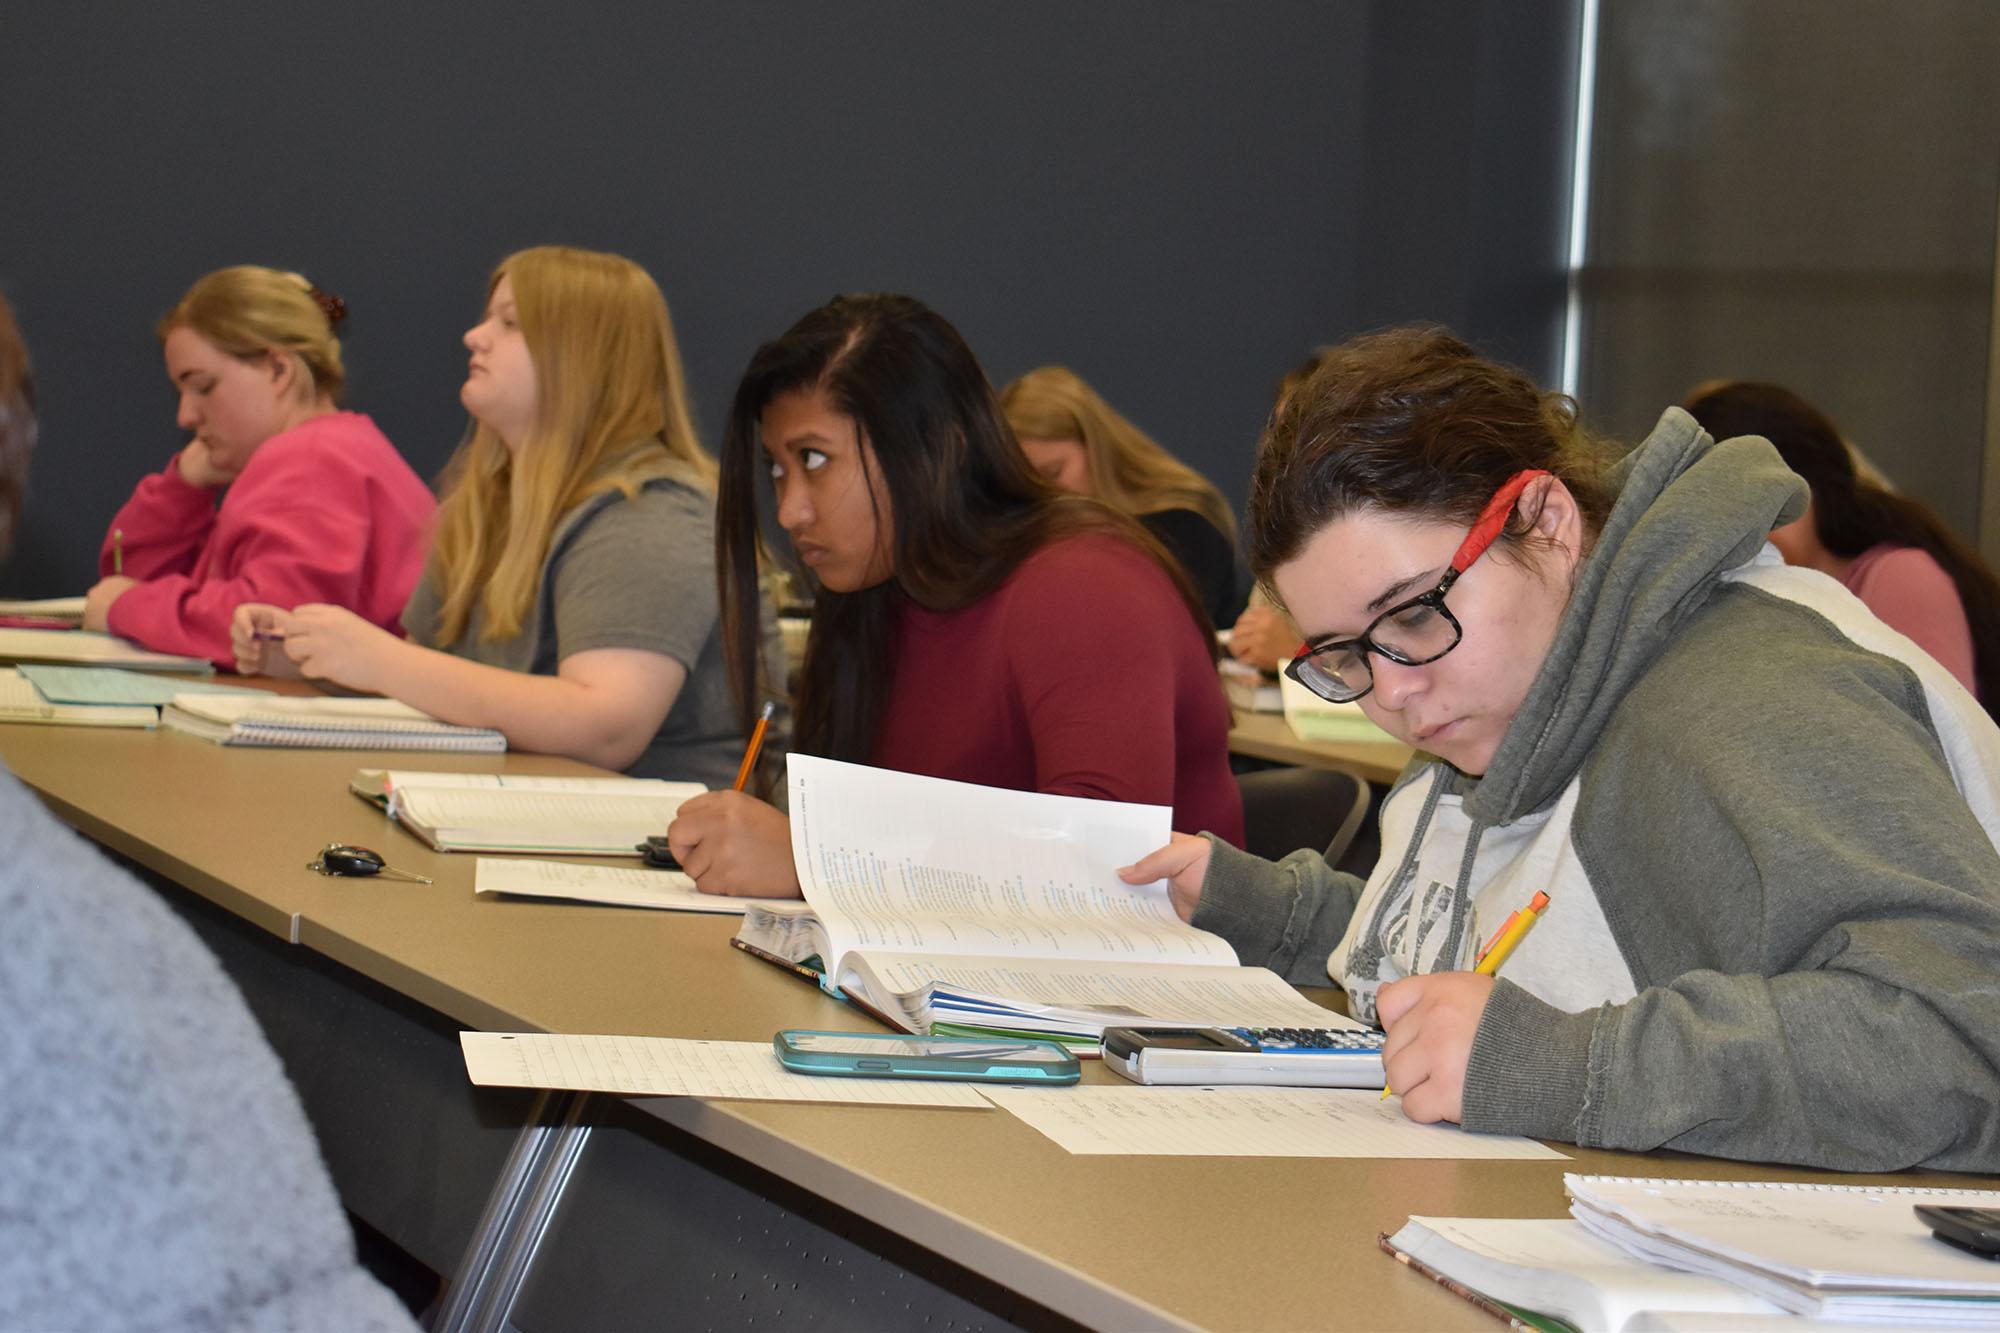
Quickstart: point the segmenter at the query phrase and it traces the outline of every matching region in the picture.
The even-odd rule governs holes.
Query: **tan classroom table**
[[[1298,738],[1281,714],[1249,712],[1237,709],[1229,736],[1229,749],[1236,754],[1289,765],[1332,768],[1352,772],[1375,784],[1391,785],[1400,774],[1414,751],[1397,740],[1365,741],[1309,741]]]
[[[952,1327],[1200,1328],[1230,1330],[1491,1328],[1489,1317],[1378,1253],[1375,1238],[1411,1215],[1557,1216],[1565,1212],[1562,1171],[1812,1180],[1830,1175],[1675,1156],[1570,1151],[1570,1162],[1071,1157],[1004,1112],[587,1098],[597,1122],[507,1316],[517,1329],[673,1326],[680,1319],[731,1327],[717,1298],[783,1316],[782,1300],[820,1312],[828,1327],[916,1327],[942,1302],[971,1297]],[[413,1156],[384,1145],[404,1173],[423,1172],[455,1128],[448,1103],[467,1097],[453,1026],[762,1040],[781,1027],[868,1028],[867,1017],[727,945],[735,918],[474,898],[471,857],[435,855],[344,790],[354,768],[391,766],[551,772],[586,771],[552,758],[226,749],[177,734],[0,725],[0,756],[62,816],[86,834],[261,932],[272,975],[245,984],[266,996],[331,988],[418,1028],[395,1078],[435,1080],[438,1124],[401,1110],[396,1128],[425,1146]],[[369,1090],[320,1070],[296,1052],[366,1044],[365,1027],[315,1018],[310,1043],[277,1041],[306,1097],[348,1206],[395,1237],[429,1231],[397,1213],[343,1118],[388,1138],[371,1105],[398,1093],[386,1075]],[[360,841],[437,884],[322,879],[303,865],[328,839]],[[906,1315],[838,1318],[842,1303],[876,1270],[911,1274]],[[517,1131],[522,1102],[468,1101],[495,1132]],[[712,1201],[711,1176],[751,1204]],[[777,1259],[746,1257],[759,1240],[775,1247]],[[690,1263],[678,1251],[704,1245],[713,1252]]]

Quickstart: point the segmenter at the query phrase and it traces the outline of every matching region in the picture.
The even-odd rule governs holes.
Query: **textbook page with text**
[[[1105,1026],[1208,1024],[1259,1026],[1349,1026],[1348,1021],[1314,1004],[1267,969],[1242,967],[1224,939],[1181,922],[1162,882],[1131,887],[1115,871],[1167,842],[1171,832],[1169,808],[991,788],[793,754],[788,760],[791,831],[805,905],[750,906],[736,942],[751,952],[817,973],[826,989],[849,995],[906,1031],[1009,1031],[1094,1047]]]

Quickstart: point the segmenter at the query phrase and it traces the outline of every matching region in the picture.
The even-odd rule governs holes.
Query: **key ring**
[[[316,860],[307,864],[306,868],[324,876],[341,877],[367,877],[380,876],[391,879],[428,884],[435,882],[430,878],[388,867],[383,857],[372,849],[340,843],[329,843],[323,849]]]

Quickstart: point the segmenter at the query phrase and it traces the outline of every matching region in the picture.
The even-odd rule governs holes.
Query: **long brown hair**
[[[933,611],[962,609],[993,591],[1029,555],[1051,541],[1086,532],[1108,533],[1146,552],[1173,581],[1195,622],[1207,633],[1208,620],[1176,563],[1135,521],[1092,499],[1060,493],[1032,469],[1002,417],[992,387],[960,334],[938,314],[906,295],[868,294],[836,297],[757,349],[737,389],[722,447],[717,526],[717,562],[726,650],[742,721],[747,728],[758,699],[758,564],[762,553],[760,513],[771,510],[770,474],[759,437],[761,414],[775,398],[793,391],[818,392],[855,421],[882,474],[893,517],[893,576],[877,586],[840,594],[815,585],[813,625],[801,671],[794,729],[795,750],[865,763],[871,756],[892,681],[894,598],[900,594]]]
[[[36,402],[28,352],[18,329],[12,310],[4,297],[0,295],[0,560],[4,560],[11,547],[24,501],[29,460],[36,435]]]
[[[1734,381],[1702,388],[1683,405],[1715,439],[1754,434],[1770,441],[1790,469],[1806,480],[1811,490],[1813,526],[1821,544],[1834,556],[1851,559],[1882,543],[1918,548],[1930,554],[1951,578],[1963,607],[1973,643],[1976,693],[1990,714],[2000,707],[2000,584],[1981,559],[1924,504],[1891,491],[1860,474],[1853,452],[1830,417],[1793,392],[1772,382]]]
[[[1078,375],[1063,366],[1044,366],[1019,377],[1000,391],[1000,404],[1017,439],[1074,440],[1083,446],[1095,496],[1119,511],[1137,516],[1173,509],[1193,510],[1233,541],[1236,523],[1226,500],[1209,480],[1176,458],[1119,412]]]
[[[1507,478],[1525,469],[1541,469],[1561,480],[1577,501],[1589,538],[1599,532],[1615,498],[1603,480],[1603,450],[1579,427],[1574,401],[1542,389],[1524,373],[1482,358],[1470,346],[1437,327],[1406,327],[1365,335],[1326,351],[1310,378],[1279,403],[1259,448],[1248,505],[1250,559],[1257,576],[1268,584],[1271,571],[1295,558],[1315,534],[1344,514],[1364,508],[1469,526]],[[1534,516],[1516,512],[1500,539],[1501,548],[1520,543],[1534,527]]]
[[[697,439],[686,399],[682,365],[665,301],[648,272],[622,256],[568,247],[546,246],[521,251],[502,261],[488,280],[487,299],[503,277],[509,279],[536,378],[538,419],[516,453],[491,429],[475,421],[447,468],[435,539],[441,601],[437,646],[449,646],[463,637],[475,606],[482,612],[481,639],[502,641],[519,633],[534,599],[554,530],[563,515],[593,495],[616,489],[631,499],[649,479],[677,475],[710,487],[716,465]]]

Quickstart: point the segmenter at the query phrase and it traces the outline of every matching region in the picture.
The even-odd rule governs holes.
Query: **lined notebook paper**
[[[1403,1116],[1398,1100],[1382,1101],[1376,1092],[1301,1088],[1183,1088],[1130,1085],[1076,1087],[1057,1097],[1012,1088],[988,1088],[985,1095],[1072,1154],[1185,1156],[1417,1158],[1563,1160],[1564,1154],[1524,1138],[1471,1134],[1449,1125],[1419,1125]]]
[[[649,1096],[691,1096],[718,1099],[837,1102],[988,1109],[978,1090],[966,1084],[919,1080],[828,1077],[795,1074],[782,1067],[769,1042],[706,1041],[669,1038],[548,1034],[511,1034],[462,1031],[461,1046],[470,1079],[475,1085],[585,1090]]]
[[[256,747],[366,749],[497,752],[506,750],[505,737],[496,730],[448,725],[397,700],[369,698],[336,698],[178,693],[163,711],[161,721],[171,728],[223,744]]]

